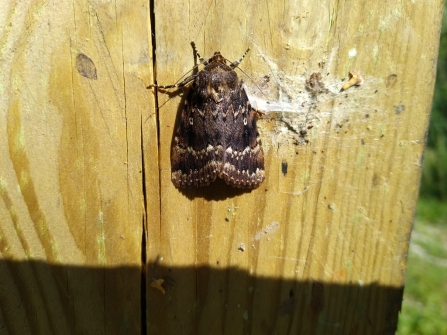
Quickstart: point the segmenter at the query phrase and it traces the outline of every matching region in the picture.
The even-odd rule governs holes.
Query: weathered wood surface
[[[142,148],[157,155],[157,140],[153,101],[147,92],[146,83],[152,79],[149,9],[146,1],[109,3],[80,1],[31,1],[27,2],[4,2],[0,9],[0,74],[1,78],[0,129],[0,332],[8,334],[139,334],[141,327],[141,250],[144,210],[142,167]],[[157,171],[153,158],[144,165]],[[158,177],[148,182],[147,189],[158,184]],[[158,191],[150,194],[156,199],[158,213]]]
[[[434,82],[442,1],[428,3],[377,1],[373,3],[356,1],[298,2],[221,1],[205,2],[160,1],[155,3],[156,68],[158,84],[172,84],[193,67],[194,60],[189,41],[194,40],[203,58],[209,58],[218,50],[231,61],[238,59],[249,45],[252,49],[240,66],[239,76],[244,79],[253,104],[265,112],[259,123],[266,159],[266,179],[259,189],[246,193],[236,193],[221,182],[207,189],[179,192],[170,181],[170,147],[175,122],[181,107],[181,96],[159,94],[160,112],[161,226],[149,231],[148,277],[164,279],[165,294],[148,287],[148,329],[156,334],[394,334],[403,288],[408,245],[417,197],[422,157]],[[351,69],[359,71],[364,79],[363,85],[339,92]],[[314,93],[306,88],[306,81],[313,73],[321,73],[325,89]]]
[[[7,4],[0,9],[0,127],[0,330],[8,334],[142,334],[226,334],[394,334],[405,275],[406,257],[417,195],[425,137],[434,83],[442,1],[390,3],[384,0],[373,2],[245,2],[229,0],[209,2],[155,1],[153,17],[148,2],[20,2]],[[182,98],[179,94],[159,95],[160,110],[156,113],[153,91],[144,88],[152,81],[152,42],[156,47],[156,80],[163,85],[175,82],[195,64],[189,41],[194,40],[202,56],[209,57],[217,50],[233,62],[250,46],[252,50],[240,66],[252,103],[264,113],[258,122],[266,156],[266,180],[257,191],[239,192],[219,183],[205,189],[180,192],[170,182],[170,145]],[[353,68],[363,74],[364,85],[339,92]],[[306,80],[314,73],[321,73],[324,87],[318,91],[306,89]],[[150,285],[162,278],[162,290]]]

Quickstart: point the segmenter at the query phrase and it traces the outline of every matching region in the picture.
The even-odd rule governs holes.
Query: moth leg
[[[189,76],[179,83],[170,85],[162,85],[152,84],[148,86],[147,87],[147,88],[158,87],[156,88],[166,89],[182,87],[186,85],[197,77],[197,74],[192,74],[194,75]],[[193,48],[193,50],[197,56],[198,56],[201,63],[202,64],[207,65],[208,63],[209,62],[202,58],[198,52],[194,41],[191,41],[191,45]]]
[[[242,61],[250,50],[250,47],[248,47],[248,48],[240,59],[230,64],[230,67],[233,69],[237,67]]]
[[[189,76],[179,83],[170,85],[163,85],[151,84],[146,88],[158,87],[156,88],[166,89],[182,87],[186,85],[193,80],[198,76],[194,74],[194,75]]]

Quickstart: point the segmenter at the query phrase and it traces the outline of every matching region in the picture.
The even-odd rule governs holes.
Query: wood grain
[[[384,0],[373,2],[345,1],[308,2],[198,1],[109,2],[57,1],[11,2],[0,8],[0,145],[0,330],[8,334],[368,334],[394,334],[401,304],[409,239],[414,215],[435,73],[443,1],[390,3]],[[157,95],[145,87],[156,79],[159,84],[173,84],[194,66],[191,40],[206,59],[218,50],[231,61],[238,59],[249,45],[252,49],[239,67],[252,103],[262,114],[258,122],[266,158],[266,181],[253,192],[241,192],[218,182],[208,188],[179,191],[170,181],[170,151],[173,133],[186,90]],[[363,74],[364,84],[339,92],[353,68]],[[321,73],[320,89],[310,89],[307,82],[313,73]]]
[[[158,84],[169,85],[180,79],[195,64],[189,41],[194,40],[201,55],[208,59],[216,50],[231,61],[237,60],[249,45],[252,50],[240,66],[252,103],[265,113],[258,122],[266,156],[266,180],[259,189],[241,194],[219,183],[207,189],[179,192],[170,181],[170,146],[174,129],[186,90],[168,95],[159,94],[160,112],[161,226],[159,235],[150,236],[148,242],[161,248],[148,251],[149,277],[164,278],[165,294],[148,287],[148,330],[153,333],[174,334],[184,333],[199,334],[394,334],[405,276],[406,258],[420,177],[422,156],[434,81],[439,27],[442,2],[438,1],[429,6],[410,2],[392,5],[384,1],[365,3],[352,1],[316,3],[285,2],[281,3],[228,1],[222,2],[155,2],[156,67]],[[363,85],[340,91],[351,69],[359,71],[364,79]],[[321,73],[324,89],[315,92],[306,88],[306,81],[313,73]]]
[[[141,263],[144,210],[142,149],[157,152],[157,138],[153,103],[145,87],[151,80],[151,44],[148,38],[150,26],[147,1],[134,2],[132,7],[125,3],[32,1],[28,2],[12,2],[1,8],[1,69],[0,194],[0,239],[2,255],[0,282],[1,330],[11,334],[72,334],[139,333],[141,329]],[[156,200],[158,211],[158,193],[153,194],[150,201]],[[147,188],[153,186],[149,180]]]

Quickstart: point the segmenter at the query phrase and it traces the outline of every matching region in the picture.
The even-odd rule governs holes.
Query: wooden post
[[[142,152],[158,153],[154,103],[145,86],[152,81],[152,70],[149,11],[147,1],[110,3],[75,1],[10,3],[1,8],[1,28],[0,73],[1,77],[0,140],[0,331],[12,334],[141,334],[141,268],[144,212],[143,185],[143,166],[157,172],[157,160],[143,156]],[[158,218],[158,192],[153,192],[146,198],[151,222]],[[146,189],[158,188],[158,178],[146,172]]]
[[[174,1],[148,1],[15,3],[1,9],[0,88],[0,257],[0,328],[11,334],[385,334],[395,334],[405,275],[406,259],[417,195],[435,73],[443,1],[391,3],[387,1],[319,3],[236,1],[192,2]],[[158,94],[159,111],[155,105],[155,92],[145,87],[154,81],[153,66],[158,84],[172,84],[195,65],[190,40],[194,40],[202,57],[209,58],[216,50],[232,61],[238,59],[249,45],[252,49],[239,67],[253,106],[263,112],[258,122],[266,159],[266,181],[253,192],[240,192],[220,182],[203,189],[180,191],[170,182],[170,149],[176,120],[182,105],[182,89],[169,95]],[[363,84],[340,91],[354,69],[363,77]]]
[[[149,230],[148,277],[162,280],[165,293],[148,286],[148,334],[394,334],[402,298],[408,246],[417,196],[425,138],[434,82],[442,1],[427,4],[408,2],[392,4],[386,1],[329,3],[325,4],[289,2],[229,1],[191,3],[170,1],[155,3],[156,71],[158,84],[172,84],[194,66],[194,60],[189,41],[194,40],[203,58],[209,58],[218,50],[230,61],[237,60],[249,45],[252,49],[240,66],[239,77],[244,78],[253,105],[265,113],[258,122],[266,158],[266,181],[253,192],[238,193],[220,182],[208,188],[179,192],[170,181],[170,148],[176,119],[181,109],[181,96],[159,94],[160,116],[161,225]],[[356,70],[363,78],[363,84],[340,91],[349,78],[350,70]]]

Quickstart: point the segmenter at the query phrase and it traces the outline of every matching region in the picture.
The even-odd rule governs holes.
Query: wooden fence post
[[[443,1],[395,3],[387,1],[319,3],[235,1],[187,2],[177,1],[51,2],[12,3],[1,8],[0,87],[0,264],[0,330],[16,334],[394,334],[401,303],[409,241],[414,214],[435,75]],[[259,188],[248,193],[236,190],[219,181],[204,189],[177,190],[171,182],[170,153],[174,129],[187,89],[158,94],[158,111],[154,91],[145,88],[156,79],[159,84],[173,84],[195,65],[190,40],[194,40],[201,55],[207,59],[219,50],[230,62],[238,59],[249,46],[251,51],[239,66],[238,77],[243,79],[252,105],[261,112],[258,124],[265,154],[266,178]],[[340,90],[352,73],[362,76],[362,84]]]
[[[416,202],[435,74],[442,1],[429,4],[406,2],[392,5],[384,0],[373,3],[349,1],[338,3],[260,3],[256,1],[231,1],[194,4],[171,1],[155,3],[156,71],[158,84],[173,84],[194,66],[194,58],[189,42],[194,40],[202,57],[209,58],[218,50],[230,61],[237,60],[249,45],[252,50],[240,65],[239,77],[244,79],[253,105],[264,113],[258,123],[265,153],[266,181],[253,192],[238,193],[221,182],[204,189],[180,191],[170,181],[170,150],[175,125],[186,95],[159,95],[160,139],[161,225],[148,230],[148,278],[163,279],[164,294],[152,286],[148,287],[148,333],[181,334],[394,334],[402,298],[408,246]],[[340,91],[352,74],[362,76],[362,83]]]

